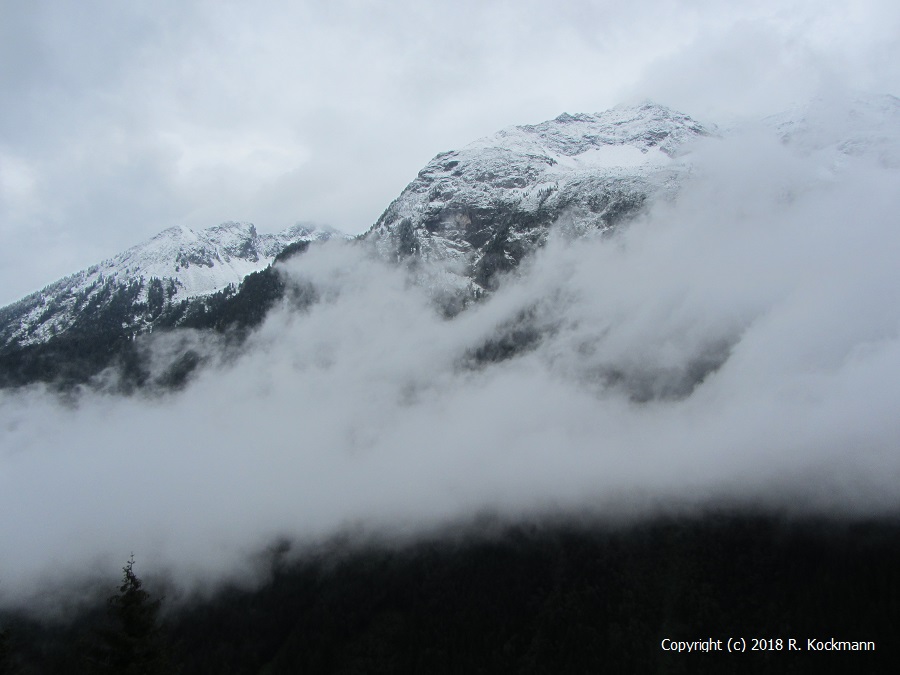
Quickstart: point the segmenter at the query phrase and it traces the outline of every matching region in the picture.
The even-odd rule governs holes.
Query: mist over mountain
[[[362,238],[373,245],[384,259],[418,265],[421,274],[439,276],[429,281],[450,303],[456,290],[456,310],[481,291],[494,287],[497,275],[515,268],[526,255],[546,243],[551,227],[564,213],[573,234],[607,229],[636,213],[647,199],[661,192],[672,196],[689,164],[675,160],[689,142],[711,132],[689,117],[648,102],[592,115],[562,115],[543,124],[509,128],[475,142],[457,152],[441,153],[427,165]],[[171,327],[184,324],[185,303],[239,284],[248,273],[262,271],[286,246],[302,241],[325,241],[337,233],[299,224],[276,235],[259,235],[250,223],[227,223],[198,232],[176,226],[106,261],[58,281],[2,310],[0,348],[6,351],[46,342],[68,333],[89,330],[89,324],[115,323],[101,315],[113,305],[124,330],[132,337],[152,330],[155,325]]]
[[[185,329],[212,329],[218,332],[257,326],[273,303],[283,297],[285,288],[270,265],[304,249],[312,242],[322,242],[339,235],[334,229],[298,224],[275,235],[259,234],[251,223],[226,223],[197,232],[183,227],[171,227],[150,240],[101,263],[64,278],[0,310],[0,386],[18,386],[34,382],[46,382],[65,390],[90,382],[124,391],[135,386],[171,386],[180,382],[199,364],[198,355],[187,346],[192,340]],[[167,363],[148,353],[150,333],[177,329],[180,353]],[[232,343],[241,336],[231,332]]]
[[[312,243],[267,269],[276,280],[268,312],[248,322],[236,347],[227,338],[236,323],[170,325],[142,338],[144,368],[164,370],[190,350],[199,362],[177,386],[135,387],[129,397],[108,386],[115,368],[60,397],[50,384],[30,384],[0,392],[0,512],[15,515],[0,520],[0,602],[5,607],[51,607],[72,579],[91,580],[133,550],[146,567],[170,578],[175,597],[255,577],[258,553],[280,540],[306,552],[337,535],[403,542],[487,515],[511,521],[547,516],[611,523],[722,507],[831,518],[896,518],[900,504],[900,424],[895,411],[900,395],[900,231],[896,228],[900,100],[886,96],[823,102],[741,128],[719,129],[653,103],[594,115],[564,115],[543,124],[513,128],[432,160],[363,237]],[[123,257],[119,283],[132,283]]]

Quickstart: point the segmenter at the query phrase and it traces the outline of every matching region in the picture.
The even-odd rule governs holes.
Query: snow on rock
[[[169,228],[153,238],[87,270],[89,276],[101,274],[108,278],[114,276],[174,279],[176,287],[175,298],[183,299],[212,293],[234,283],[239,283],[248,274],[266,267],[285,246],[296,241],[329,239],[332,235],[332,231],[318,230],[311,226],[297,225],[277,234],[258,234],[253,224],[230,222],[198,231],[181,226]]]
[[[394,260],[428,260],[430,265],[422,266],[423,282],[436,287],[455,286],[459,291],[477,293],[493,285],[496,274],[514,268],[524,255],[545,242],[551,224],[564,219],[576,233],[607,229],[639,210],[649,196],[673,192],[688,165],[684,156],[694,140],[714,134],[714,129],[661,105],[646,103],[635,106],[623,106],[599,114],[565,114],[540,124],[511,127],[474,142],[460,150],[442,153],[433,158],[364,236],[383,257]]]
[[[197,231],[181,226],[170,227],[152,238],[96,265],[64,278],[0,310],[0,347],[15,344],[22,346],[44,341],[69,329],[83,309],[124,297],[133,305],[148,304],[151,280],[158,279],[167,303],[171,303],[211,294],[233,284],[237,287],[248,274],[266,268],[287,245],[301,241],[323,241],[339,235],[334,230],[299,224],[276,234],[259,234],[252,223],[230,222]]]
[[[546,241],[553,225],[575,236],[607,231],[641,211],[650,200],[672,197],[690,171],[692,144],[705,137],[719,136],[717,128],[655,103],[644,103],[593,114],[564,114],[540,124],[509,127],[454,151],[440,153],[431,160],[360,239],[383,258],[405,265],[452,312],[460,310],[471,298],[495,287],[503,273],[515,269],[522,259]],[[265,268],[284,247],[294,242],[328,239],[337,233],[298,225],[274,235],[260,235],[251,223],[227,223],[201,231],[176,226],[106,261],[58,281],[0,311],[0,349],[43,341],[68,329],[100,302],[139,306],[151,314],[161,295],[167,304],[204,296],[241,282],[247,274]],[[829,171],[849,161],[875,161],[886,167],[900,168],[900,100],[892,96],[858,95],[850,100],[816,101],[764,120],[764,126],[800,154],[811,157]],[[134,312],[135,330],[140,331],[142,319]]]

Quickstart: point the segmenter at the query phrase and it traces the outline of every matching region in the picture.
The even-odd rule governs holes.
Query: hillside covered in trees
[[[359,548],[337,540],[323,550],[294,557],[286,545],[273,547],[259,588],[227,587],[211,598],[187,603],[164,598],[164,582],[148,593],[128,563],[122,585],[105,610],[99,603],[61,625],[5,615],[7,656],[4,674],[119,672],[204,674],[349,673],[580,673],[609,672],[726,673],[847,671],[880,673],[898,662],[900,524],[848,520],[786,519],[775,516],[718,513],[703,517],[665,517],[640,525],[600,526],[553,523],[485,524],[406,545],[370,544]],[[676,641],[746,639],[746,653],[674,653],[660,647],[664,638]],[[875,642],[876,652],[811,653],[806,642],[832,639]],[[770,649],[751,651],[751,640],[765,640]],[[119,670],[105,666],[124,657]],[[793,637],[799,650],[785,647]]]

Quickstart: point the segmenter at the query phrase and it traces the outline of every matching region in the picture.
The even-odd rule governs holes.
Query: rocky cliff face
[[[416,266],[419,261],[428,261],[425,283],[466,294],[477,294],[496,285],[497,275],[515,267],[529,251],[544,244],[554,223],[575,233],[607,230],[639,211],[650,197],[673,193],[689,164],[682,158],[693,140],[715,132],[684,114],[648,102],[642,105],[616,108],[600,114],[563,115],[541,124],[512,127],[475,142],[460,150],[438,154],[381,216],[365,237],[383,257]]]

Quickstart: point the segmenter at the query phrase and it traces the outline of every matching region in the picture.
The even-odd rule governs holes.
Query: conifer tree
[[[99,672],[127,675],[153,675],[170,672],[163,637],[158,618],[161,600],[152,600],[149,593],[142,588],[143,584],[134,571],[134,556],[132,555],[123,568],[123,578],[118,592],[108,599],[108,614],[111,626],[100,632],[100,645],[96,656],[91,660]]]

